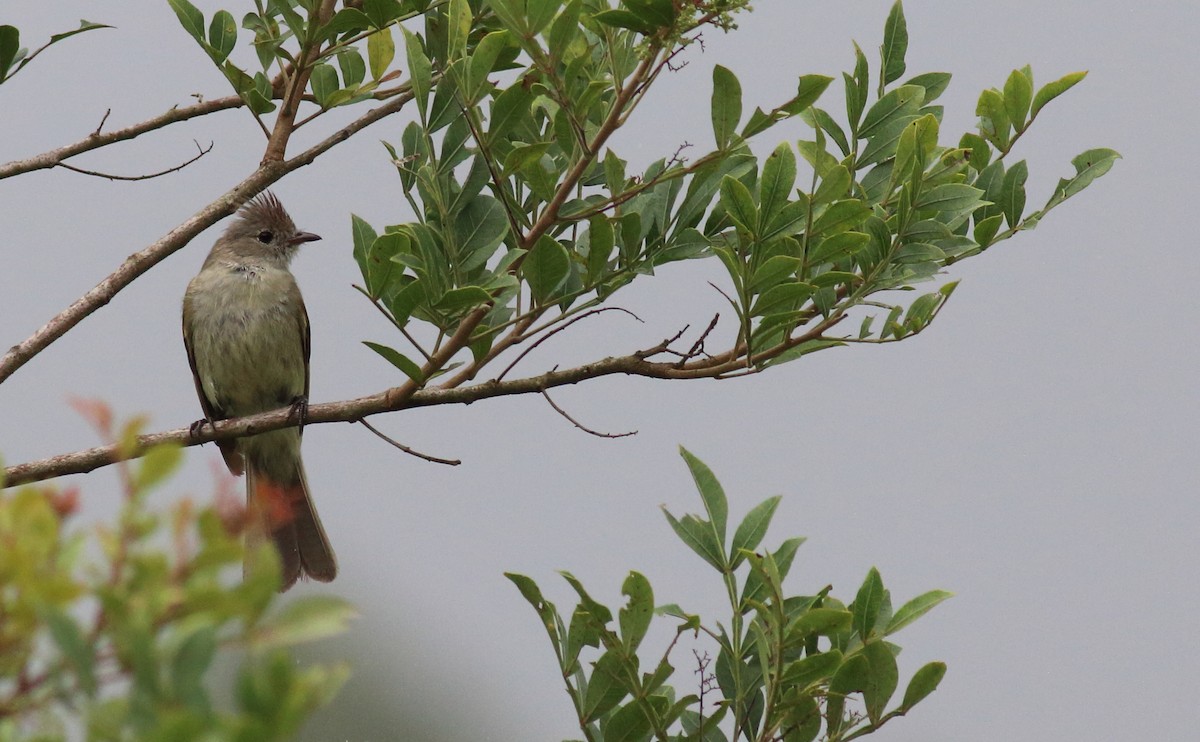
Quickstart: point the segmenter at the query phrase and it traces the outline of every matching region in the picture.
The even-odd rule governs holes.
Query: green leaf
[[[931,662],[920,668],[913,676],[908,685],[900,709],[903,711],[907,711],[932,693],[938,687],[946,672],[946,665],[941,662]]]
[[[1028,177],[1028,170],[1026,162],[1022,160],[1011,167],[1006,173],[1001,188],[1001,194],[999,204],[1010,228],[1015,228],[1019,223],[1023,214],[1026,201],[1025,183]]]
[[[1047,210],[1078,193],[1091,184],[1094,180],[1107,172],[1121,155],[1114,150],[1103,148],[1098,148],[1085,151],[1071,160],[1076,170],[1076,175],[1068,179],[1060,179],[1050,200],[1045,208]]]
[[[869,94],[868,62],[860,47],[855,42],[854,46],[856,61],[854,75],[843,73],[847,115],[852,135],[858,135],[861,118]]]
[[[79,680],[81,689],[90,697],[97,693],[97,682],[95,672],[95,651],[84,634],[77,622],[67,614],[55,609],[47,609],[43,617],[49,630],[51,637],[71,666]]]
[[[725,150],[731,142],[742,112],[742,93],[740,83],[731,71],[720,65],[716,65],[713,70],[713,90],[711,98],[711,115],[714,137],[718,149]]]
[[[749,189],[741,182],[732,176],[727,175],[722,178],[720,188],[720,202],[730,217],[741,227],[748,232],[754,233],[758,220],[758,214]]]
[[[390,26],[367,36],[368,60],[373,80],[378,80],[386,74],[395,56],[395,44]]]
[[[760,293],[793,276],[803,265],[803,261],[798,258],[788,255],[774,255],[768,259],[756,269],[747,287],[750,293]]]
[[[0,84],[8,77],[8,72],[17,56],[20,49],[19,31],[16,27],[9,25],[0,25]]]
[[[686,515],[681,519],[676,519],[664,506],[663,511],[669,523],[681,541],[719,572],[723,572],[726,566],[723,546],[714,532],[710,523],[690,514]]]
[[[656,28],[670,26],[675,22],[675,9],[672,0],[621,0],[624,4],[637,16]]]
[[[623,681],[624,670],[622,658],[615,650],[607,651],[596,661],[584,695],[582,710],[584,722],[595,720],[617,706],[628,694]]]
[[[560,640],[557,629],[558,622],[558,615],[554,605],[545,599],[535,581],[524,575],[506,572],[504,574],[518,589],[539,615],[548,634],[557,652],[560,647]]]
[[[615,246],[615,235],[611,222],[601,214],[591,218],[589,222],[589,250],[587,258],[587,275],[590,282],[595,282],[601,279],[607,272],[608,260]]]
[[[358,34],[375,25],[364,12],[355,8],[345,7],[338,11],[329,22],[321,29],[325,39],[331,39],[344,34]],[[261,19],[257,22],[261,25]]]
[[[798,309],[816,292],[816,287],[809,283],[797,282],[787,282],[772,287],[763,292],[753,304],[750,310],[750,315],[755,317],[768,315],[779,312],[786,312]]]
[[[555,14],[562,5],[562,0],[526,0],[526,9],[525,13],[529,23],[530,34],[539,34],[554,18]]]
[[[487,82],[487,78],[495,67],[498,59],[504,50],[510,46],[511,38],[507,31],[495,31],[486,35],[477,45],[471,56],[468,71],[468,86],[465,92],[469,100],[474,101],[479,92]]]
[[[719,482],[709,467],[703,462],[681,446],[679,450],[693,478],[696,487],[700,495],[719,543],[724,546],[727,523],[728,503],[725,493]]]
[[[904,83],[906,85],[918,85],[925,89],[923,103],[927,105],[941,96],[948,86],[952,77],[951,73],[939,72],[931,72],[917,75]]]
[[[886,643],[881,641],[869,642],[863,649],[862,654],[867,659],[869,670],[866,684],[862,691],[869,719],[874,723],[878,723],[898,685],[899,676],[895,657]]]
[[[843,657],[840,651],[835,649],[808,656],[785,667],[779,683],[784,687],[794,686],[803,690],[812,684],[829,678],[842,663]]]
[[[368,341],[361,342],[387,360],[400,370],[414,382],[421,385],[426,380],[420,366],[403,354],[388,346]]]
[[[235,46],[237,34],[237,27],[234,17],[228,12],[224,10],[218,10],[212,17],[209,28],[209,43],[212,48],[214,61],[219,64],[227,58]]]
[[[1005,83],[1003,93],[1005,108],[1008,116],[1018,131],[1022,130],[1025,126],[1026,116],[1029,112],[1032,95],[1032,81],[1020,70],[1013,70]]]
[[[324,63],[320,63],[314,66],[310,79],[310,86],[317,103],[323,108],[329,108],[330,97],[339,90],[338,75],[331,65]]]
[[[250,638],[251,645],[259,649],[290,646],[324,638],[344,632],[350,620],[357,616],[357,611],[352,605],[342,599],[330,596],[314,596],[296,600],[286,605],[280,612],[262,621],[252,630]]]
[[[361,55],[357,49],[349,49],[337,54],[337,60],[342,76],[342,80],[345,86],[355,86],[364,81],[366,74],[366,66]]]
[[[652,35],[657,31],[656,27],[648,23],[639,16],[629,11],[616,9],[618,10],[606,10],[593,14],[592,18],[596,21],[605,25],[631,30],[646,35]]]
[[[819,241],[815,247],[810,248],[808,259],[809,264],[815,266],[830,262],[835,262],[855,253],[867,245],[871,237],[864,232],[846,231],[831,235]]]
[[[460,268],[464,271],[472,271],[486,263],[502,243],[509,227],[504,208],[496,198],[486,195],[478,195],[467,204],[455,217],[454,230],[460,258]]]
[[[769,224],[778,214],[786,203],[794,187],[797,170],[795,155],[787,142],[782,142],[764,161],[760,183],[760,192],[758,222],[758,233],[765,232]]]
[[[167,0],[169,5],[176,14],[182,26],[202,46],[206,45],[203,13],[187,0]]]
[[[1001,94],[995,90],[989,89],[981,92],[976,109],[976,114],[980,117],[979,128],[982,135],[989,141],[1002,150],[1006,150],[1009,143],[1009,131],[1011,126],[1004,100]]]
[[[352,231],[353,255],[360,268],[364,281],[369,282],[370,271],[367,259],[368,252],[377,238],[377,233],[367,222],[356,215],[352,215]]]
[[[1066,75],[1059,79],[1044,85],[1035,95],[1032,102],[1031,117],[1036,117],[1042,108],[1053,99],[1059,96],[1084,79],[1088,73],[1084,70]]]
[[[887,635],[892,635],[915,621],[933,608],[953,595],[949,592],[941,590],[932,590],[914,598],[903,605],[892,617],[883,633]]]
[[[383,297],[403,272],[403,265],[394,259],[397,255],[408,253],[411,247],[410,239],[404,233],[388,232],[376,238],[368,249],[365,262],[367,269],[366,281],[368,294],[373,298]]]
[[[148,449],[140,461],[135,479],[135,486],[140,491],[146,491],[164,480],[177,469],[182,459],[182,450],[178,445],[170,444],[161,444]]]
[[[881,47],[881,69],[882,80],[880,90],[886,85],[898,79],[906,71],[905,57],[909,39],[901,0],[897,0],[892,7],[885,24],[883,45]]]
[[[467,0],[450,0],[446,17],[447,27],[447,55],[449,60],[453,61],[462,58],[465,54],[473,19],[473,13]]]
[[[988,247],[992,242],[1004,218],[1003,214],[996,214],[983,219],[975,224],[973,233],[973,237],[976,243],[982,248]]]
[[[362,11],[376,29],[381,29],[404,14],[404,7],[396,0],[364,0]]]
[[[621,637],[627,651],[632,654],[636,651],[647,631],[654,612],[653,592],[649,582],[642,574],[631,570],[622,587],[622,594],[628,598],[627,604],[619,610],[618,615]]]
[[[749,511],[736,530],[730,548],[730,563],[732,567],[737,567],[742,561],[741,551],[754,551],[764,538],[782,496],[774,496],[760,503]]]
[[[553,59],[560,62],[564,61],[573,41],[581,36],[581,29],[579,23],[581,8],[580,0],[570,0],[554,21],[547,39],[547,50]]]
[[[211,626],[204,626],[188,635],[173,656],[171,664],[171,679],[176,695],[191,705],[202,708],[206,705],[206,692],[204,688],[204,676],[212,662],[217,650],[217,630]]]
[[[793,624],[793,630],[801,636],[812,635],[828,635],[840,633],[851,627],[853,618],[850,612],[842,609],[821,607],[810,609],[801,615]]]
[[[415,101],[423,121],[427,119],[428,111],[428,98],[431,87],[432,71],[431,64],[422,46],[420,38],[403,26],[399,26],[404,37],[409,76]],[[376,69],[372,63],[372,70]]]
[[[570,266],[570,258],[566,250],[558,241],[544,234],[526,256],[521,266],[521,272],[524,279],[529,285],[535,301],[540,304],[546,303],[567,278]]]
[[[835,202],[819,217],[814,222],[811,235],[815,236],[851,230],[872,214],[870,207],[855,199],[847,199]]]
[[[922,104],[925,92],[923,88],[913,85],[902,85],[890,91],[880,98],[868,111],[857,134],[859,139],[866,139],[874,132],[883,128],[888,124],[900,118],[915,115]]]
[[[831,83],[834,78],[818,74],[806,74],[799,77],[796,96],[781,107],[788,112],[796,114],[811,107],[816,102]]]
[[[433,307],[437,310],[451,314],[461,313],[466,310],[489,304],[492,300],[491,294],[485,289],[479,286],[466,286],[447,291],[437,301]]]
[[[886,592],[879,571],[872,567],[860,588],[851,607],[853,614],[853,626],[861,639],[865,642],[874,628],[884,601]]]
[[[927,209],[942,212],[954,212],[973,208],[977,206],[984,192],[977,188],[959,183],[948,183],[925,190],[912,206],[918,209]]]

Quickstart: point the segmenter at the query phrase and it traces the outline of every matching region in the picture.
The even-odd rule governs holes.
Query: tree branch
[[[106,304],[120,291],[163,259],[181,248],[202,231],[234,212],[248,200],[291,172],[311,163],[319,156],[364,128],[400,110],[413,97],[409,94],[400,96],[368,112],[290,160],[265,162],[245,179],[154,243],[127,258],[118,269],[44,325],[26,340],[12,347],[0,360],[0,384],[35,356],[93,312]]]
[[[616,374],[663,379],[691,379],[714,378],[745,366],[743,345],[711,358],[698,359],[679,368],[674,361],[655,362],[647,359],[666,352],[669,341],[665,340],[654,347],[623,356],[609,357],[587,364],[563,370],[553,370],[537,376],[507,381],[489,381],[465,387],[418,389],[413,382],[355,399],[310,405],[304,420],[306,425],[337,422],[357,423],[367,416],[406,409],[451,404],[470,404],[484,399],[521,394],[540,394],[549,389]],[[139,436],[131,458],[140,457],[149,447],[165,444],[192,446],[267,432],[299,425],[289,406],[277,410],[201,426],[194,434],[189,426],[168,431]],[[109,445],[11,466],[4,470],[3,487],[9,487],[71,474],[86,473],[122,460],[120,447]],[[819,337],[840,321],[845,315],[835,313],[806,331],[754,356],[752,363],[765,362],[793,347]],[[453,353],[448,350],[457,344],[452,337],[426,365],[444,364]],[[455,334],[468,336],[478,321],[468,322],[476,315],[469,315]]]
[[[239,96],[234,95],[201,102],[185,107],[174,107],[162,114],[125,128],[101,134],[99,129],[80,141],[22,160],[14,161],[0,166],[0,179],[38,170],[56,167],[65,159],[118,142],[132,139],[150,131],[193,118],[224,110],[241,107],[245,104]]]

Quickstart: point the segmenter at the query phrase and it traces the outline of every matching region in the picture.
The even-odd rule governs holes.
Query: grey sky
[[[806,535],[788,585],[803,594],[829,584],[848,601],[870,565],[878,566],[897,603],[933,587],[958,595],[900,635],[902,678],[933,658],[950,665],[939,692],[877,736],[887,740],[1184,739],[1195,734],[1200,600],[1194,587],[1200,532],[1194,286],[1200,270],[1187,165],[1197,159],[1195,38],[1200,12],[1194,4],[1012,0],[1008,3],[909,1],[909,71],[953,71],[942,132],[971,128],[977,93],[1029,62],[1039,83],[1085,68],[1089,79],[1047,108],[1015,154],[1030,161],[1030,204],[1041,204],[1076,153],[1105,145],[1124,154],[1111,173],[1029,232],[951,271],[963,283],[935,324],[922,336],[897,345],[836,349],[739,381],[685,383],[609,378],[561,390],[554,399],[594,429],[641,432],[613,442],[579,433],[535,396],[379,417],[383,429],[418,449],[464,460],[455,470],[404,457],[356,425],[314,425],[305,435],[310,483],[343,568],[337,583],[298,588],[347,596],[363,610],[351,633],[316,652],[351,661],[356,675],[337,702],[307,729],[306,740],[555,740],[579,735],[538,618],[500,572],[529,573],[566,612],[574,603],[555,569],[568,569],[612,605],[629,568],[649,576],[657,598],[718,619],[722,596],[717,576],[673,538],[657,506],[688,512],[699,505],[675,446],[682,443],[713,467],[739,514],[770,494],[785,495],[767,544]],[[160,169],[191,155],[194,138],[216,149],[182,174],[143,183],[115,184],[58,170],[0,181],[0,347],[19,342],[117,266],[248,173],[261,156],[261,135],[244,111],[211,116],[79,159],[79,164],[127,174]],[[0,90],[0,162],[32,155],[87,135],[111,106],[110,128],[136,122],[196,94],[227,95],[222,78],[182,31],[166,3],[63,2],[5,2],[0,21],[20,26],[26,45],[88,19],[117,25],[55,47]],[[153,429],[177,428],[200,416],[179,332],[179,298],[216,236],[214,228],[140,280],[0,386],[0,450],[11,463],[95,445],[94,435],[65,402],[68,395],[103,397],[122,415],[148,413]],[[301,228],[323,234],[294,264],[313,322],[312,400],[351,398],[398,383],[397,374],[359,341],[391,341],[388,326],[349,285],[360,280],[350,252],[350,212],[380,227],[411,218],[379,139],[398,141],[404,115],[376,126],[274,188]],[[761,1],[734,35],[709,34],[683,71],[667,77],[613,146],[638,165],[710,138],[707,108],[712,64],[722,63],[739,74],[748,108],[787,100],[800,73],[836,74],[851,65],[854,38],[874,62],[889,2]],[[527,372],[647,346],[721,309],[704,265],[681,265],[632,286],[618,303],[649,320],[643,326],[610,313],[555,338],[522,362]],[[189,449],[186,469],[160,497],[211,492],[215,448]],[[117,489],[112,471],[78,479],[97,515],[111,510]],[[799,124],[772,130],[757,149],[808,134]],[[205,11],[243,8],[228,1],[196,3]]]

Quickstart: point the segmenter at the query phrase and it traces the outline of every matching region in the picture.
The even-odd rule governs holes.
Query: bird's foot
[[[215,430],[214,420],[207,418],[202,418],[190,424],[189,429],[189,435],[193,438],[199,437],[203,432],[204,428],[206,425]]]
[[[307,421],[308,411],[308,399],[303,395],[298,395],[292,399],[289,415],[289,419],[295,419],[298,423],[301,433]]]

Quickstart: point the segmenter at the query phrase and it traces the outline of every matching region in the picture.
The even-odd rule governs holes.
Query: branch
[[[378,437],[391,445],[404,452],[411,455],[433,463],[438,463],[453,466],[461,465],[462,461],[458,459],[449,459],[441,458],[421,453],[397,441],[383,433],[365,420],[365,419],[357,421]]]
[[[57,166],[74,172],[90,176],[103,178],[113,181],[137,181],[151,179],[179,171],[198,160],[210,152],[214,146],[211,141],[206,149],[193,140],[198,149],[198,154],[178,165],[155,173],[132,176],[116,175],[77,167],[61,162],[57,163]]]
[[[553,401],[546,390],[544,389],[540,392],[552,408],[576,427],[584,432],[597,437],[606,438],[618,438],[632,436],[638,434],[637,430],[620,433],[603,433],[589,428],[583,425]]]
[[[675,362],[656,362],[647,359],[664,352],[669,341],[663,341],[654,347],[623,356],[610,357],[580,366],[511,381],[488,381],[466,387],[417,389],[413,382],[355,399],[310,405],[304,420],[306,425],[339,422],[357,423],[367,416],[406,409],[451,404],[470,404],[485,399],[513,395],[541,393],[548,389],[617,374],[663,379],[692,379],[713,378],[744,367],[744,346],[676,368]],[[194,434],[190,426],[163,432],[139,436],[131,454],[126,453],[125,458],[138,458],[150,447],[166,444],[193,446],[212,441],[232,439],[299,425],[289,406],[277,410],[202,426]],[[118,446],[103,446],[12,466],[4,470],[2,486],[9,487],[71,474],[86,473],[122,460],[122,452]],[[833,314],[807,331],[754,356],[752,363],[765,362],[791,348],[818,337],[842,320],[845,315]],[[453,338],[438,351],[427,365],[444,364],[451,354],[447,350],[456,344]],[[465,320],[456,335],[469,335],[477,320],[473,324]]]
[[[412,98],[411,94],[398,97],[370,111],[307,150],[289,160],[265,162],[245,179],[154,243],[127,258],[118,269],[48,322],[26,340],[12,347],[0,360],[0,383],[86,317],[109,302],[121,290],[166,257],[180,249],[201,232],[235,211],[245,202],[289,173],[311,163],[319,156],[364,128],[400,110]]]
[[[99,129],[80,141],[23,160],[13,161],[0,166],[0,179],[38,170],[58,166],[65,159],[118,142],[131,139],[153,130],[201,116],[224,110],[241,107],[245,104],[239,96],[234,95],[201,102],[181,108],[175,107],[160,115],[131,126],[101,134]]]

